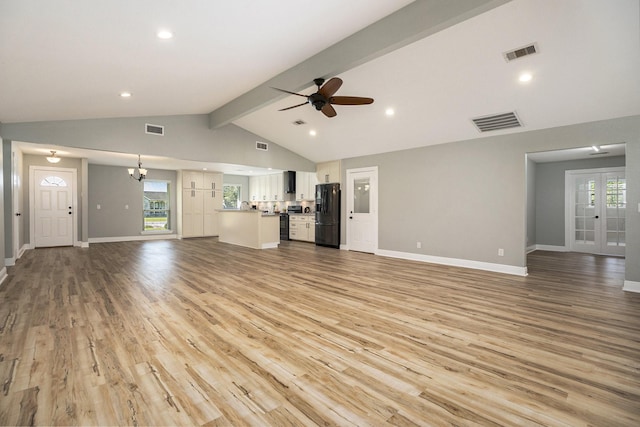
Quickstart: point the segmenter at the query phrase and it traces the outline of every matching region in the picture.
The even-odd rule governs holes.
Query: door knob
[[[599,219],[599,216],[597,215],[596,214],[595,219]]]
[[[14,215],[18,216],[21,216],[21,213],[17,213]]]

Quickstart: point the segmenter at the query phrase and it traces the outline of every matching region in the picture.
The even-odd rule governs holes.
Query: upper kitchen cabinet
[[[316,173],[311,172],[296,172],[296,201],[315,200],[315,187],[318,182],[316,175]]]
[[[340,159],[336,161],[326,162],[317,164],[317,169],[316,174],[318,183],[341,183],[341,164]]]
[[[196,189],[207,190],[222,191],[223,187],[223,174],[216,172],[192,171],[182,171],[182,189]]]
[[[250,201],[284,201],[284,191],[283,176],[280,172],[275,174],[273,174],[258,176],[253,176],[249,178],[249,183]]]

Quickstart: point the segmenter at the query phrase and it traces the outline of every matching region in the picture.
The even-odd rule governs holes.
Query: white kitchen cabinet
[[[182,171],[182,189],[202,189],[204,182],[204,177],[203,172],[199,171]]]
[[[203,191],[194,189],[182,189],[182,237],[199,237],[204,235],[204,212]]]
[[[315,242],[315,220],[313,215],[289,215],[289,238],[292,240],[298,240],[311,242]]]
[[[338,159],[337,161],[326,162],[317,164],[316,175],[318,183],[341,183],[341,163]]]
[[[296,172],[296,201],[315,200],[315,187],[317,183],[317,178],[315,173],[305,172]]]
[[[250,201],[284,201],[283,184],[283,178],[282,174],[269,174],[271,175],[254,176],[249,178],[249,185]]]
[[[223,173],[196,171],[182,171],[182,237],[193,237],[214,236],[218,235],[218,210],[223,208]]]

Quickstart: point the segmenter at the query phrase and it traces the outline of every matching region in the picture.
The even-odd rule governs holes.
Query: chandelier
[[[131,178],[138,181],[143,181],[141,180],[145,179],[147,173],[147,169],[142,168],[140,157],[140,154],[138,157],[138,166],[137,171],[133,168],[128,168],[128,172]]]

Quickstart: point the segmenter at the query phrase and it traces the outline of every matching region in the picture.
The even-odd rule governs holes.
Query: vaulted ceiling
[[[523,126],[493,133],[519,132],[640,114],[640,9],[638,0],[466,0],[458,3],[447,0],[349,0],[210,1],[112,0],[105,2],[0,0],[0,122],[14,122],[185,114],[211,114],[212,127],[233,123],[316,162],[484,137],[470,119],[498,113],[515,112]],[[304,98],[275,91],[270,85],[309,95],[316,90],[313,78],[338,76],[345,82],[336,95],[371,96],[376,102],[367,106],[336,106],[337,116],[329,119],[308,105],[285,111],[277,110],[304,102]],[[538,53],[507,62],[503,53],[535,42]],[[170,29],[175,35],[170,41],[156,38],[157,30]],[[518,79],[525,71],[532,79],[524,84]],[[120,98],[122,91],[131,91],[131,98]]]

